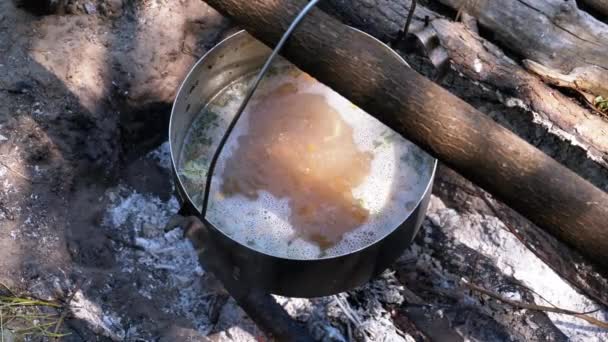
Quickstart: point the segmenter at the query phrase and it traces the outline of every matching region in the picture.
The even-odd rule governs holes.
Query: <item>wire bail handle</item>
[[[292,22],[275,47],[258,74],[254,82],[248,91],[244,99],[230,123],[227,129],[223,135],[215,152],[211,160],[207,174],[203,197],[203,203],[201,213],[201,218],[205,223],[209,223],[205,218],[207,212],[210,194],[211,183],[216,165],[220,155],[230,135],[248,104],[261,81],[269,69],[275,58],[291,35],[306,16],[321,0],[311,0],[298,14]],[[412,4],[409,11],[404,28],[399,34],[398,40],[403,39],[407,34],[416,6],[416,0],[412,0]]]
[[[228,138],[249,102],[258,86],[270,67],[275,58],[293,32],[305,17],[321,0],[311,0],[298,14],[271,53],[257,76],[253,84],[248,91],[244,99],[224,134],[211,160],[206,179],[204,191],[203,202],[201,213],[201,217],[205,223],[206,221],[205,217],[207,212],[212,178],[219,157]]]

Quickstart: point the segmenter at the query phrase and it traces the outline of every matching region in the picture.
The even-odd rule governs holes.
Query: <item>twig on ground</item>
[[[80,289],[82,285],[82,282],[78,282],[80,283],[77,283],[72,292],[65,302],[64,303],[62,313],[58,320],[56,326],[55,324],[54,334],[56,334],[55,341],[59,341],[59,331],[64,322],[67,315],[70,312],[69,307],[73,299],[76,294]]]
[[[1,165],[11,172],[24,179],[32,183],[42,183],[39,181],[37,181],[30,178],[24,175],[7,164],[7,163],[0,161],[0,165]]]
[[[572,275],[563,270],[557,265],[552,262],[541,252],[542,248],[535,246],[521,233],[513,227],[512,220],[509,213],[504,211],[504,209],[498,209],[491,196],[484,191],[466,186],[466,185],[444,179],[440,179],[442,184],[455,188],[463,192],[472,197],[476,197],[481,199],[494,216],[502,222],[507,230],[512,234],[531,251],[531,252],[560,276],[573,286],[602,305],[608,306],[608,300],[602,295],[600,290],[595,290],[580,273],[574,270]]]
[[[340,295],[335,295],[334,298],[339,307],[340,307],[345,315],[350,319],[352,323],[358,326],[362,325],[362,322],[357,315],[350,307],[346,301],[346,299]]]
[[[110,240],[125,247],[136,250],[141,251],[145,251],[145,248],[134,243],[125,240],[117,236],[115,236],[109,233],[106,233],[105,236]]]
[[[47,182],[45,182],[32,179],[31,178],[16,170],[6,163],[0,160],[0,165],[4,166],[6,169],[29,182],[35,184],[43,184]],[[4,158],[6,156],[0,156],[0,158]]]
[[[10,295],[14,296],[14,293],[7,285],[0,281],[0,286],[5,289],[8,293]],[[0,295],[3,295],[2,291],[1,293],[0,291]]]
[[[529,291],[536,295],[541,299],[550,305],[555,308],[558,308],[558,306],[557,306],[547,299],[542,295],[533,289],[527,287],[522,284],[518,284],[518,286],[523,288],[527,291]],[[597,312],[601,310],[601,308],[597,308],[597,309],[581,312],[581,314],[591,314]]]
[[[472,290],[483,294],[517,308],[545,312],[549,312],[573,316],[586,321],[591,324],[604,329],[608,329],[608,322],[601,321],[584,313],[574,311],[560,308],[527,303],[519,301],[512,300],[504,297],[499,294],[474,284],[465,281],[463,282],[464,286]]]

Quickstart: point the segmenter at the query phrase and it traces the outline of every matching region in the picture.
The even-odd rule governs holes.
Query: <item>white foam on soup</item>
[[[405,220],[416,206],[427,187],[433,166],[433,159],[417,147],[328,87],[318,82],[305,81],[302,77],[297,77],[300,71],[294,67],[282,65],[264,80],[247,108],[253,108],[256,100],[285,82],[297,84],[298,93],[320,94],[325,97],[327,103],[337,111],[345,122],[352,127],[354,140],[360,150],[372,152],[373,157],[370,173],[363,183],[353,190],[353,194],[371,214],[368,220],[358,228],[344,235],[341,241],[329,248],[322,251],[316,244],[298,237],[289,222],[290,210],[287,198],[277,198],[265,191],[259,191],[258,199],[252,200],[240,195],[225,197],[220,192],[224,167],[226,162],[238,147],[238,137],[247,133],[250,112],[246,109],[228,140],[220,157],[213,177],[207,219],[231,238],[258,251],[280,257],[296,259],[313,259],[342,255],[365,247],[386,236]],[[254,75],[250,75],[222,90],[206,107],[195,121],[202,120],[212,112],[219,117],[217,124],[207,129],[206,135],[212,142],[206,155],[199,157],[201,164],[207,164],[230,120],[235,114]],[[187,191],[200,208],[201,189],[206,175],[202,171],[199,179],[192,182],[192,173],[184,184]],[[181,178],[185,177],[181,169],[191,160],[180,160],[179,174]],[[193,134],[189,133],[185,144],[192,143]],[[196,121],[191,129],[198,127]]]

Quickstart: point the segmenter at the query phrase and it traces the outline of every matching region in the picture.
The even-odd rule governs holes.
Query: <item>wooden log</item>
[[[540,117],[548,128],[556,134],[584,148],[592,159],[603,166],[608,168],[608,122],[603,118],[597,115],[590,115],[590,111],[573,102],[570,98],[543,83],[541,79],[527,72],[503,53],[494,45],[484,40],[478,35],[468,30],[461,24],[442,19],[432,20],[432,25],[439,38],[442,47],[446,49],[455,69],[471,79],[489,84],[510,98],[522,100],[521,104]]]
[[[547,85],[539,78],[531,74],[508,57],[496,46],[458,23],[447,21],[438,14],[420,5],[416,9],[411,35],[416,37],[428,51],[429,57],[437,67],[444,61],[440,59],[437,64],[432,58],[440,53],[446,53],[454,69],[472,80],[482,82],[505,95],[505,101],[515,99],[538,118],[529,124],[542,126],[553,134],[583,148],[591,159],[608,169],[608,122],[600,116],[592,115],[591,111]],[[396,36],[405,19],[411,0],[387,1],[376,0],[371,6],[368,0],[326,0],[321,3],[322,9],[350,25],[365,31],[384,41],[392,41]],[[469,16],[464,11],[463,19]],[[425,27],[425,21],[430,23]]]
[[[578,0],[580,1],[585,5],[591,8],[597,12],[597,13],[603,17],[603,21],[608,23],[608,0]]]
[[[529,60],[527,67],[547,80],[561,86],[571,87],[579,91],[597,96],[608,97],[608,85],[605,81],[608,77],[608,25],[596,19],[586,12],[579,10],[575,1],[551,0],[507,0],[503,1],[485,0],[438,0],[457,10],[463,10],[477,18],[480,24],[492,31],[503,44]]]
[[[495,202],[488,194],[453,171],[441,164],[438,169],[433,193],[440,198],[446,206],[454,208],[467,212],[474,212],[484,216],[494,216],[501,220],[509,231],[515,236],[531,251],[561,277],[590,298],[603,305],[608,307],[608,279],[601,276],[578,253],[537,227],[503,204]]]
[[[300,67],[345,96],[368,112],[500,199],[545,230],[579,250],[590,259],[608,269],[608,195],[498,124],[466,103],[386,54],[373,43],[359,39],[358,34],[324,12],[317,9],[310,12],[286,45],[283,55]],[[273,46],[306,2],[302,0],[277,1],[269,0],[205,0],[216,10],[233,19],[266,44]]]
[[[415,17],[421,30],[410,31],[427,50],[443,48],[449,57],[453,69],[472,81],[469,87],[477,87],[474,82],[480,82],[492,91],[496,90],[504,94],[506,104],[515,100],[541,119],[528,122],[530,127],[541,124],[552,133],[585,149],[589,157],[604,167],[608,167],[608,123],[599,116],[594,115],[563,94],[550,87],[508,58],[498,47],[479,36],[475,29],[476,24],[468,26],[446,20],[436,13],[418,5]],[[599,274],[576,252],[501,204],[496,204],[502,221],[506,224],[517,228],[516,236],[559,275],[588,296],[600,303],[608,306],[607,280]],[[351,0],[349,4],[341,0],[325,0],[322,8],[345,22],[385,40],[394,40],[400,24],[404,22],[410,1],[376,1],[375,6],[365,6],[366,0]],[[463,179],[454,172],[440,167],[436,181],[435,192],[447,205],[468,210],[468,205],[486,196],[481,190]],[[460,189],[469,187],[474,194],[463,199]],[[422,25],[425,17],[429,18],[427,28]],[[464,11],[461,18],[465,21],[469,14]],[[447,182],[458,182],[456,189]],[[497,215],[489,210],[483,215]]]

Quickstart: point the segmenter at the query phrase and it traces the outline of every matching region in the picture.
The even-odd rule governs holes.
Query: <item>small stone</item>
[[[1,143],[8,140],[9,139],[5,136],[0,134],[0,143]]]
[[[111,17],[116,17],[120,15],[121,15],[122,11],[123,3],[122,5],[122,0],[106,0],[100,3],[99,2],[98,8],[99,12],[102,16]]]
[[[142,235],[147,238],[152,238],[158,236],[161,230],[154,226],[146,222],[147,223],[143,223],[142,228]]]
[[[84,5],[85,12],[90,15],[95,14],[97,13],[97,9],[95,5],[89,2],[86,2]]]

